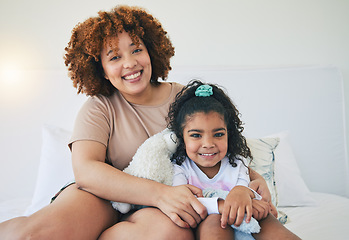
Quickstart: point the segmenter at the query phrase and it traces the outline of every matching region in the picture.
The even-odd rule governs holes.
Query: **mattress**
[[[285,225],[288,229],[295,233],[304,240],[312,240],[316,239],[318,240],[333,239],[340,240],[349,239],[347,228],[349,227],[349,198],[347,198],[336,195],[324,193],[318,193],[312,192],[311,194],[316,200],[316,206],[308,207],[290,207],[278,208],[288,214],[289,220]]]
[[[342,240],[349,239],[347,228],[349,225],[349,198],[347,198],[336,195],[324,193],[318,193],[312,192],[310,195],[316,199],[316,205],[311,207],[288,207],[278,208],[287,214],[289,219],[285,226],[304,240],[326,240],[331,239]],[[4,201],[0,202],[0,222],[7,220],[14,217],[23,215],[26,209],[30,204],[30,199],[18,199],[10,201]]]
[[[25,210],[30,206],[31,200],[30,198],[22,198],[24,199],[20,199],[6,200],[0,201],[0,222],[2,222],[12,218],[24,215]]]

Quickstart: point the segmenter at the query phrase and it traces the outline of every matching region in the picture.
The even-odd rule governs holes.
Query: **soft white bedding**
[[[349,227],[349,198],[341,197],[337,195],[322,193],[318,193],[312,192],[311,194],[314,199],[316,199],[316,206],[302,207],[287,207],[279,208],[287,214],[289,218],[289,222],[287,222],[285,226],[304,240],[311,240],[315,239],[320,240],[331,239],[342,240],[349,239],[347,228]]]
[[[27,208],[30,204],[31,203],[31,199],[29,198],[22,198],[24,199],[19,198],[21,199],[16,199],[6,200],[0,201],[0,222],[2,222],[15,217],[22,216]]]

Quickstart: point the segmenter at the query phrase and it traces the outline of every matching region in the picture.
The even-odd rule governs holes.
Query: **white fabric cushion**
[[[71,154],[67,144],[71,135],[70,132],[57,127],[45,125],[42,130],[42,145],[40,162],[37,180],[35,189],[31,204],[26,210],[25,215],[29,215],[49,204],[52,197],[69,181],[73,178],[73,174],[71,162]]]
[[[280,139],[280,141],[275,151],[275,177],[276,187],[278,195],[278,206],[314,206],[316,203],[315,199],[311,195],[311,194],[302,177],[294,154],[292,148],[288,139],[288,131],[278,133],[267,137],[276,137]]]

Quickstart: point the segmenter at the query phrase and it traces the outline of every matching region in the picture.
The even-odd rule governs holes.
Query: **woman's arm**
[[[132,176],[121,171],[105,163],[106,148],[103,144],[93,141],[75,141],[72,146],[72,156],[73,168],[76,182],[79,187],[84,190],[104,199],[121,202],[158,207],[163,212],[179,226],[184,227],[188,227],[188,223],[191,227],[196,227],[197,223],[206,217],[206,209],[195,197],[197,189],[190,186],[184,186],[172,187],[149,180]]]
[[[256,191],[257,193],[261,195],[263,200],[269,202],[271,201],[271,195],[268,187],[266,182],[262,176],[251,168],[249,168],[249,172],[251,183],[250,181],[249,187]]]

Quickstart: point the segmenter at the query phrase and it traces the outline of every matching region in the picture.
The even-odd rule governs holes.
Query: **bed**
[[[237,69],[232,67],[211,67],[177,66],[170,72],[169,80],[185,84],[191,79],[199,79],[206,82],[217,83],[225,88],[241,112],[241,117],[245,125],[245,135],[249,142],[258,141],[266,142],[271,139],[276,140],[276,144],[265,151],[257,147],[255,151],[257,158],[256,168],[268,177],[268,183],[278,209],[284,218],[285,226],[303,239],[349,239],[345,229],[349,224],[349,164],[345,131],[343,84],[341,73],[335,66],[309,66]],[[66,145],[70,135],[76,113],[86,98],[75,94],[65,71],[36,71],[27,73],[27,77],[35,80],[34,84],[40,86],[32,103],[31,114],[36,115],[34,119],[27,118],[28,125],[18,127],[18,121],[26,117],[23,113],[14,114],[10,108],[2,107],[2,120],[7,126],[5,133],[0,136],[3,157],[0,161],[0,180],[4,183],[0,187],[0,222],[16,216],[28,215],[48,204],[51,196],[66,182],[73,178],[70,159],[70,153]],[[268,169],[263,172],[263,166],[258,166],[259,153],[268,157]],[[12,151],[23,145],[23,151]]]

